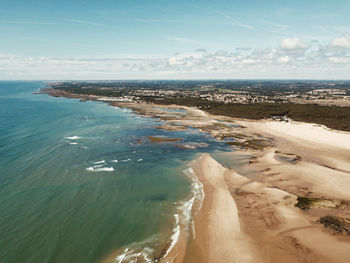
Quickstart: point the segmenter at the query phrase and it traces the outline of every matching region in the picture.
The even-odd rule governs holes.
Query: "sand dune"
[[[237,207],[231,195],[225,182],[224,175],[227,170],[208,155],[204,155],[195,161],[192,166],[195,173],[203,184],[206,195],[202,205],[202,211],[194,217],[195,225],[195,230],[196,236],[189,244],[185,262],[258,262],[254,249],[248,236],[241,230]]]
[[[252,121],[245,121],[237,122],[254,129],[258,130],[291,140],[304,141],[315,143],[318,145],[320,144],[324,144],[331,147],[335,147],[350,150],[350,133],[341,131],[332,130],[324,126],[316,124],[291,121],[292,122],[272,121],[260,121],[256,122]]]
[[[339,239],[323,229],[322,225],[316,223],[299,209],[294,206],[297,196],[287,191],[277,188],[268,182],[252,180],[233,171],[224,168],[207,154],[195,161],[192,166],[195,173],[202,182],[204,186],[206,196],[200,213],[195,216],[195,228],[196,234],[194,239],[190,240],[184,262],[289,262],[349,262],[350,256],[350,243],[345,240]]]
[[[326,209],[310,209],[304,212],[295,206],[298,196],[322,197],[343,202],[350,202],[350,175],[349,171],[350,155],[349,148],[350,134],[331,130],[310,124],[238,121],[239,124],[245,127],[246,134],[258,133],[273,140],[275,145],[262,151],[246,150],[227,155],[253,155],[255,160],[240,168],[243,174],[224,168],[210,156],[205,155],[193,164],[195,173],[203,183],[206,195],[202,210],[195,218],[196,238],[189,242],[185,262],[283,262],[287,263],[302,262],[350,262],[350,238],[343,235],[336,235],[317,221],[322,215],[333,214],[350,215],[347,209],[341,211]]]

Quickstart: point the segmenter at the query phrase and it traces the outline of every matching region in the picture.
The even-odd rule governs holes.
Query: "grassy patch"
[[[298,202],[294,205],[297,207],[303,210],[304,210],[308,209],[312,207],[313,202],[317,200],[316,198],[302,197],[298,197],[297,200]]]
[[[298,202],[294,205],[297,207],[303,210],[306,210],[312,208],[337,208],[342,205],[342,201],[340,200],[334,200],[322,198],[301,197],[300,197],[300,195],[297,199]]]

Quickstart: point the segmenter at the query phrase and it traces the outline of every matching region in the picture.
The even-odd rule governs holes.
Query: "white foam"
[[[116,158],[115,160],[111,160],[111,162],[116,163],[118,163],[118,160]]]
[[[101,168],[97,167],[89,167],[85,170],[92,172],[99,172],[106,171],[111,172],[109,171],[114,171],[114,168],[112,167],[105,167]]]
[[[105,163],[105,160],[103,160],[99,161],[93,162],[93,164],[100,164]]]
[[[180,237],[181,233],[181,227],[184,226],[188,229],[191,224],[194,238],[195,234],[194,225],[192,217],[192,213],[194,215],[200,211],[204,197],[204,192],[202,183],[198,179],[191,168],[187,168],[184,172],[192,181],[192,186],[191,195],[186,200],[174,203],[177,204],[178,213],[174,214],[175,224],[170,237],[170,245],[164,255],[163,258],[167,256],[174,248]],[[115,262],[120,263],[136,263],[143,259],[144,262],[150,263],[154,262],[151,255],[152,255],[153,250],[148,247],[140,248],[143,244],[136,244],[131,247],[126,248],[120,255],[115,258]],[[194,204],[198,202],[198,206],[196,206],[196,210],[192,211]],[[124,161],[128,161],[131,159],[123,160]]]
[[[128,252],[129,248],[126,248],[123,253],[115,258],[116,262],[121,263],[124,259],[126,256]]]
[[[194,239],[195,235],[195,231],[194,224],[192,216],[192,214],[196,215],[200,210],[201,209],[205,194],[204,193],[203,186],[202,184],[195,175],[193,169],[189,168],[184,171],[187,176],[192,180],[191,191],[191,196],[187,201],[183,201],[179,202],[179,206],[178,208],[181,212],[182,216],[187,228],[191,225],[192,232],[192,236]],[[193,211],[193,207],[195,202],[199,203],[198,204],[195,211]]]
[[[115,262],[118,263],[134,263],[139,262],[139,258],[143,258],[144,262],[148,263],[152,263],[155,262],[151,259],[150,254],[154,251],[150,248],[146,247],[141,250],[142,251],[137,252],[136,249],[130,248],[126,248],[121,255],[120,255],[115,258]]]
[[[171,243],[169,247],[163,257],[166,257],[174,247],[178,241],[178,240],[180,236],[180,231],[179,216],[180,215],[176,214],[174,215],[175,219],[175,226],[173,230],[173,233],[170,238],[171,239]]]
[[[128,162],[132,160],[128,158],[129,159],[121,160],[121,162]]]
[[[72,145],[77,145],[79,143],[73,142],[69,143]]]
[[[136,161],[140,162],[144,160],[143,159],[141,158]]]
[[[193,169],[192,168],[188,168],[188,172],[191,176],[192,182],[192,192],[196,197],[199,203],[198,209],[194,212],[196,212],[196,215],[201,209],[202,205],[205,195],[203,187],[203,184],[202,184],[194,173]]]
[[[69,137],[65,137],[66,139],[73,140],[77,140],[82,138],[83,137],[75,136],[71,136]]]
[[[191,194],[189,198],[183,201],[177,202],[178,206],[178,213],[174,214],[175,220],[175,227],[173,228],[173,232],[170,238],[171,243],[164,256],[165,258],[175,246],[179,239],[181,230],[181,226],[185,226],[187,232],[190,225],[191,226],[192,234],[192,238],[195,239],[195,230],[194,223],[192,215],[196,215],[200,211],[204,197],[204,192],[202,183],[198,179],[195,175],[192,168],[188,168],[183,172],[192,180]],[[194,212],[193,209],[195,202],[198,202],[198,206]]]
[[[88,149],[88,147],[82,146],[79,148],[84,149]]]

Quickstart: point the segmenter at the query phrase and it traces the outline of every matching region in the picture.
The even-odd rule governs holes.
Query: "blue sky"
[[[349,78],[350,66],[350,0],[303,0],[286,1],[268,0],[225,1],[173,0],[101,1],[91,0],[61,1],[45,0],[1,0],[0,17],[0,79],[74,79],[175,78]]]

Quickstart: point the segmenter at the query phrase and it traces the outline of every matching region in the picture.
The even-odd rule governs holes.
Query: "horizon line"
[[[0,82],[6,82],[15,81],[22,82],[20,81],[26,82],[30,82],[30,81],[34,82],[38,81],[39,82],[72,81],[243,81],[241,80],[250,81],[350,81],[350,77],[349,79],[332,79],[300,78],[262,78],[219,78],[190,78],[176,79],[168,78],[170,79],[154,78],[140,78],[130,79],[126,78],[124,79],[0,79]]]

